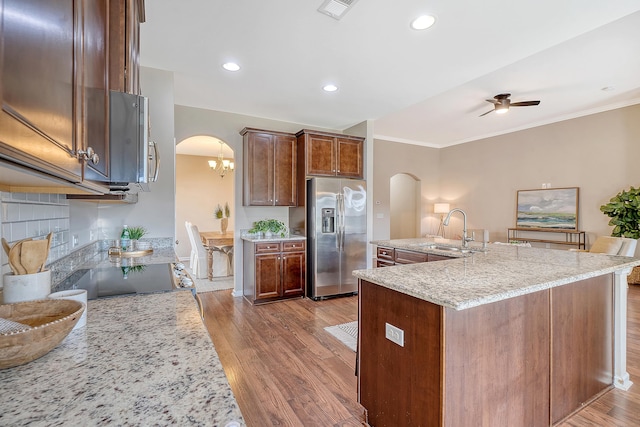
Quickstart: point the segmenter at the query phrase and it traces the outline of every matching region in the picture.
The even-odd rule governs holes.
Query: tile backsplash
[[[46,237],[49,233],[53,232],[50,252],[47,262],[48,264],[69,254],[71,249],[70,238],[70,214],[69,203],[64,194],[16,193],[0,192],[1,208],[1,235],[10,244],[19,240],[27,238],[37,239]],[[3,273],[10,271],[6,253],[2,252],[2,269]]]

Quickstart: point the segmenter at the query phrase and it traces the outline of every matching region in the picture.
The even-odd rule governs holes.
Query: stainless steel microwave
[[[157,144],[149,139],[149,113],[148,98],[138,95],[114,91],[110,91],[109,160],[109,186],[112,191],[149,191],[149,183],[157,180],[160,160]]]

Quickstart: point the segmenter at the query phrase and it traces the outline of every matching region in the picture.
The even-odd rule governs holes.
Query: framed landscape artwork
[[[578,211],[579,189],[578,187],[532,190],[519,190],[517,193],[517,207],[516,228],[523,228],[545,230],[578,230]]]

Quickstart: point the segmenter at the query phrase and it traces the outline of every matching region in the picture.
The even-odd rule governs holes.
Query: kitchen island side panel
[[[475,426],[549,426],[549,372],[550,366],[549,343],[550,336],[549,303],[549,290],[539,292],[459,311],[447,308],[444,317],[445,343],[445,406],[444,425],[452,427]]]
[[[386,426],[431,426],[442,425],[442,394],[441,390],[442,342],[442,307],[365,281],[359,280],[359,401],[367,409],[369,425],[377,427]],[[404,331],[404,346],[400,346],[385,337],[385,322]]]
[[[551,370],[551,414],[553,423],[559,422],[588,403],[605,390],[613,386],[613,274],[608,274],[565,285],[551,290],[551,327],[553,340],[551,344],[552,365]]]

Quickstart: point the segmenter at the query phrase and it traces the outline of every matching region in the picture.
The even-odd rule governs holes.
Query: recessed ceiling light
[[[435,22],[435,17],[430,15],[423,15],[418,17],[411,22],[411,28],[415,29],[416,30],[423,30],[428,28],[432,26]]]
[[[241,68],[240,67],[237,63],[231,62],[227,62],[222,65],[224,69],[228,70],[229,71],[237,71]]]
[[[323,87],[324,92],[325,91],[330,92],[334,92],[338,90],[338,88],[336,85],[332,84],[328,84]]]

